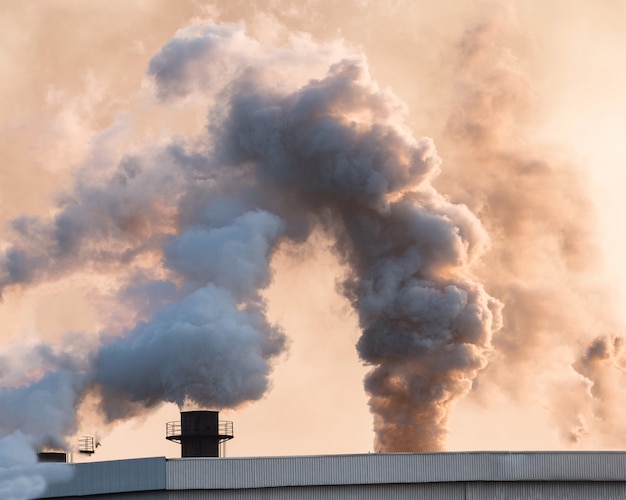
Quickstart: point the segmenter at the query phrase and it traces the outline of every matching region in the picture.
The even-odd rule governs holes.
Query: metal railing
[[[185,426],[184,436],[202,436],[211,435],[219,437],[221,441],[222,441],[234,438],[233,429],[233,422],[229,421],[219,421],[217,429],[213,428],[210,426],[200,425],[196,426],[190,425]],[[181,421],[166,422],[166,438],[172,440],[179,440],[183,435]]]
[[[90,436],[84,436],[79,439],[79,447],[78,449],[79,453],[91,455],[95,452],[95,442],[94,437]]]

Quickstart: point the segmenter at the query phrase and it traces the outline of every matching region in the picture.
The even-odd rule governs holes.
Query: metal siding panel
[[[151,491],[149,492],[119,493],[111,493],[97,496],[97,500],[168,500],[170,499],[168,491]],[[63,500],[85,500],[86,496],[72,496],[70,497],[63,497]],[[89,494],[87,498],[92,497]]]
[[[167,464],[168,482],[168,489],[182,489],[186,487],[223,489],[284,486],[389,483],[419,482],[423,480],[414,460],[414,456],[406,455],[365,455],[361,456],[282,457],[270,458],[217,459],[169,460]]]
[[[474,481],[575,480],[626,480],[626,452],[583,453],[550,452],[542,453],[525,453],[479,452],[481,453],[383,454],[296,457],[282,457],[199,459],[176,459],[167,461],[167,484],[169,490],[186,489],[227,489],[286,486],[357,484]]]
[[[499,499],[516,500],[539,500],[543,499],[558,500],[613,500],[626,498],[626,482],[578,482],[527,481],[523,482],[501,482],[467,483],[467,500]]]
[[[66,483],[49,486],[42,498],[49,498],[69,496],[77,496],[125,492],[131,492],[165,490],[166,484],[166,461],[164,457],[123,460],[91,463],[71,464],[74,470],[74,477]]]
[[[476,462],[479,468],[476,480],[490,480],[494,481],[503,480],[509,481],[530,480],[626,480],[626,454],[622,452],[612,453],[583,453],[547,452],[545,453],[523,453],[493,454],[489,457],[482,456],[476,457],[480,459],[489,458],[485,463]]]
[[[170,492],[170,500],[249,500],[253,499],[294,500],[377,500],[383,498],[391,500],[464,500],[464,483],[423,483],[421,484],[356,485],[348,486],[325,486],[269,488],[257,489],[174,491]]]

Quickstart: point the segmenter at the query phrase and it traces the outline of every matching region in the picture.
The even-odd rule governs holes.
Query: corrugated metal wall
[[[170,500],[170,493],[166,491],[149,491],[151,492],[113,493],[96,496],[97,500]],[[90,495],[86,496],[73,496],[69,497],[63,496],[61,500],[86,500],[93,497]]]
[[[97,498],[113,498],[117,500],[174,499],[188,500],[207,499],[293,498],[297,499],[340,498],[418,498],[475,499],[508,498],[515,499],[538,498],[626,499],[626,452],[611,453],[501,453],[381,454],[339,456],[252,458],[203,458],[167,460],[163,457],[72,465],[78,473],[69,483],[51,486],[43,498],[79,498],[84,495],[102,495]]]
[[[626,482],[541,482],[434,483],[334,486],[292,487],[253,489],[223,490],[156,491],[140,493],[114,493],[98,496],[98,500],[250,500],[254,499],[291,500],[378,500],[382,498],[390,500],[496,500],[500,499],[515,500],[620,500],[626,498]],[[85,500],[84,496],[62,497],[66,500]]]
[[[167,460],[167,484],[169,490],[210,488],[219,489],[258,488],[280,486],[398,483],[474,481],[593,480],[626,480],[626,453],[484,453],[396,454],[375,454],[340,456],[203,459]]]
[[[500,499],[517,500],[619,500],[626,498],[626,483],[592,482],[547,482],[443,483],[364,485],[315,487],[271,488],[259,489],[206,491],[206,490],[169,492],[168,500],[250,500],[254,499],[291,500],[378,500],[382,499],[395,500],[496,500]]]
[[[464,483],[425,483],[423,484],[406,484],[330,486],[251,489],[239,490],[220,490],[208,491],[204,490],[170,492],[169,500],[250,500],[254,499],[291,500],[440,500],[462,500],[464,496]]]
[[[555,482],[551,481],[535,482],[530,481],[526,482],[517,482],[503,483],[499,482],[489,483],[468,483],[466,500],[504,499],[511,500],[536,500],[543,499],[566,500],[622,500],[626,498],[626,482],[600,482],[596,481],[584,482]]]
[[[54,497],[104,494],[120,492],[135,492],[161,490],[166,490],[166,460],[163,456],[157,458],[151,458],[77,464],[72,465],[75,471],[74,477],[67,483],[50,486],[42,498],[49,498]]]

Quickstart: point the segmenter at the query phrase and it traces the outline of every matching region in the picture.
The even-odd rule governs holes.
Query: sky
[[[0,240],[3,250],[16,247],[11,221],[28,216],[50,218],[104,180],[125,150],[142,157],[147,146],[203,133],[209,109],[220,115],[212,88],[230,76],[230,59],[270,73],[285,66],[294,82],[275,84],[303,88],[344,54],[363,56],[373,83],[398,98],[380,105],[395,127],[397,101],[404,132],[432,138],[442,163],[431,181],[442,202],[466,206],[473,215],[454,215],[459,225],[479,222],[476,239],[466,238],[468,256],[461,255],[464,280],[503,304],[503,327],[491,326],[488,339],[477,343],[479,369],[470,368],[457,395],[445,403],[445,450],[530,449],[623,449],[624,353],[620,351],[625,301],[626,229],[620,218],[624,211],[626,105],[624,63],[626,39],[619,22],[626,13],[624,2],[509,1],[346,1],[172,2],[162,1],[86,2],[74,1],[11,2],[0,8],[0,24],[5,35],[0,52],[0,161]],[[222,412],[222,418],[234,421],[235,439],[226,445],[229,456],[365,453],[379,451],[363,381],[369,371],[357,352],[364,306],[354,309],[341,288],[354,256],[335,251],[331,224],[315,227],[306,240],[279,244],[272,254],[261,291],[269,323],[280,325],[287,347],[271,359],[267,391]],[[30,349],[40,343],[82,346],[105,330],[129,332],[137,318],[127,305],[141,307],[136,295],[123,304],[124,260],[112,268],[80,258],[76,264],[60,260],[50,263],[39,279],[6,284],[0,309],[0,341],[5,345],[2,387],[18,385],[20,371],[35,380],[44,369]],[[96,399],[88,395],[81,403],[74,443],[82,435],[96,435],[102,444],[90,459],[73,453],[76,461],[179,454],[178,446],[164,439],[165,422],[178,419],[179,406],[171,402],[104,424]],[[178,71],[162,49],[171,39],[185,39],[184,27],[215,26],[237,26],[217,73],[192,73],[212,60],[196,62],[189,51],[178,55],[195,63]],[[141,256],[145,269],[164,257],[152,252]],[[47,233],[36,228],[21,244],[36,242]]]

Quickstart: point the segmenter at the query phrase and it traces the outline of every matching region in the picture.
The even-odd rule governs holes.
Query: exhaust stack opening
[[[219,421],[219,411],[187,411],[181,413],[181,420],[166,423],[166,439],[181,443],[181,458],[200,457],[216,457],[225,456],[225,442],[233,438],[233,423],[229,421]]]
[[[50,463],[67,463],[67,453],[60,451],[37,451],[37,457],[39,462]]]

